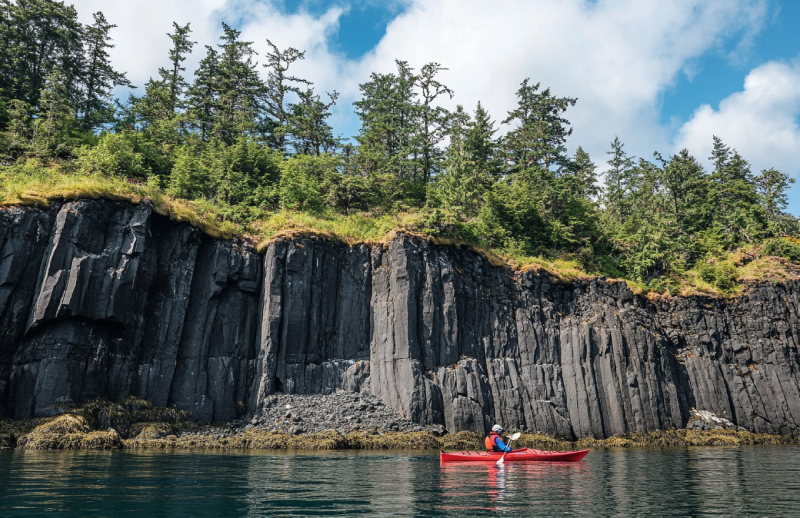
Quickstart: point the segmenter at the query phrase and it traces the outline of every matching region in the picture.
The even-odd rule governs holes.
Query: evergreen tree
[[[785,219],[786,215],[784,212],[788,204],[787,191],[791,185],[795,183],[795,179],[773,168],[761,171],[761,174],[754,179],[758,193],[760,197],[760,203],[763,207],[766,215],[766,218],[774,233],[781,234],[785,234],[787,230],[781,224]]]
[[[74,115],[75,111],[71,105],[68,87],[65,78],[59,69],[52,73],[47,82],[40,98],[38,113],[33,123],[32,146],[34,153],[42,157],[51,158],[65,158],[70,156],[72,152],[80,143],[77,120]]]
[[[314,94],[311,88],[299,93],[299,102],[290,105],[291,115],[287,123],[288,132],[293,136],[292,143],[296,153],[319,156],[324,153],[330,153],[335,150],[339,142],[333,135],[333,131],[327,121],[331,114],[330,110],[338,97],[338,92],[328,94],[330,102],[326,103],[321,101],[319,96]]]
[[[599,195],[599,189],[597,185],[596,165],[592,162],[588,153],[579,146],[572,160],[576,182],[576,195],[588,200],[593,200]]]
[[[30,105],[23,100],[13,99],[8,104],[8,115],[9,121],[5,131],[3,133],[2,143],[3,147],[2,152],[6,158],[17,158],[30,149],[33,134],[32,125],[32,109]]]
[[[74,7],[55,0],[0,0],[0,42],[2,50],[0,54],[0,88],[8,98],[24,101],[34,109],[38,107],[39,99],[47,79],[56,69],[60,70],[69,93],[70,102],[74,104],[78,99],[78,80],[82,73],[84,28],[78,21],[78,15]]]
[[[252,46],[252,42],[239,41],[240,32],[223,23],[223,31],[222,42],[219,46],[219,58],[216,77],[214,79],[217,92],[215,119],[213,133],[213,137],[229,145],[237,141],[239,137],[249,135],[255,128],[256,117],[260,110],[260,99],[264,90],[264,86],[256,70],[257,64],[254,60],[256,53]]]
[[[92,130],[113,120],[113,107],[111,96],[113,88],[119,86],[131,86],[130,81],[125,77],[125,73],[117,72],[112,66],[107,49],[113,48],[109,34],[111,30],[117,26],[107,22],[102,12],[98,12],[94,15],[94,24],[86,27],[84,43],[85,56],[83,61],[82,82],[84,90],[82,103],[80,107],[80,120],[83,130]]]
[[[666,163],[662,175],[667,204],[673,219],[684,233],[692,235],[707,227],[709,216],[706,204],[708,197],[708,181],[702,166],[689,154],[688,150],[683,149]]]
[[[186,69],[181,64],[187,59],[187,55],[191,53],[193,47],[196,43],[189,40],[189,35],[191,34],[190,23],[182,27],[173,21],[174,33],[166,33],[172,42],[172,47],[169,52],[169,56],[171,63],[171,69],[159,68],[159,74],[169,93],[167,101],[166,111],[170,119],[174,118],[176,113],[185,106],[182,101],[185,89],[189,86],[182,74]]]
[[[186,69],[181,65],[186,59],[192,48],[197,43],[189,41],[189,35],[191,34],[190,25],[181,26],[173,22],[175,33],[166,33],[172,42],[172,47],[169,51],[170,68],[159,68],[158,72],[160,78],[155,80],[151,78],[145,85],[145,97],[139,101],[139,109],[144,126],[149,126],[159,121],[165,120],[172,121],[186,105],[183,99],[188,84],[182,74]]]
[[[285,151],[287,134],[291,132],[290,119],[298,116],[294,109],[290,108],[287,96],[292,93],[302,98],[295,106],[302,110],[318,111],[322,105],[314,103],[313,95],[308,88],[312,83],[304,79],[298,78],[287,73],[292,64],[304,58],[305,53],[291,47],[285,50],[280,50],[272,41],[266,40],[272,51],[266,55],[267,61],[263,66],[269,71],[265,87],[264,108],[267,117],[266,124],[266,132],[272,135],[272,144],[277,149]],[[323,112],[335,103],[336,96],[335,91],[331,98],[331,102]]]
[[[220,65],[218,52],[212,47],[206,46],[207,53],[200,63],[198,69],[194,72],[195,80],[187,91],[187,110],[186,117],[191,127],[200,133],[201,142],[207,142],[214,131],[215,115],[221,108],[219,104],[216,78],[218,77]]]
[[[682,271],[683,263],[676,254],[681,233],[669,208],[669,198],[664,196],[663,171],[656,165],[642,158],[637,165],[631,165],[626,172],[625,218],[616,228],[614,236],[619,244],[624,258],[623,263],[628,274],[640,281],[647,282],[669,271]],[[621,151],[621,145],[614,145],[615,150]]]
[[[516,123],[516,127],[507,134],[504,140],[504,145],[513,169],[519,171],[538,166],[548,170],[553,166],[559,168],[568,165],[569,161],[565,154],[565,139],[572,134],[572,128],[568,129],[569,123],[562,115],[570,106],[574,106],[578,99],[566,97],[561,98],[553,96],[549,89],[539,92],[540,84],[529,86],[529,79],[525,79],[517,92],[518,106],[510,112],[502,124]]]
[[[494,123],[482,105],[478,103],[473,119],[468,115],[460,104],[451,116],[449,135],[450,139],[445,162],[445,173],[436,178],[436,194],[446,208],[463,211],[468,217],[474,217],[485,200],[485,195],[502,176],[502,161],[498,156],[497,143],[493,139],[495,132]]]
[[[420,155],[422,174],[421,181],[426,184],[437,173],[442,154],[438,146],[446,136],[450,118],[448,111],[439,106],[434,106],[434,102],[443,94],[453,98],[453,91],[437,80],[436,76],[442,71],[447,70],[438,63],[429,63],[423,66],[419,74],[415,79],[415,86],[420,89],[419,102],[416,112],[416,118],[418,122],[416,154]]]
[[[739,153],[725,145],[719,137],[715,136],[711,158],[715,168],[710,177],[709,199],[711,203],[710,207],[715,216],[714,221],[720,241],[725,248],[731,247],[742,243],[751,243],[761,238],[766,228],[766,217],[763,209],[760,205],[755,183],[748,164]]]
[[[416,78],[407,62],[396,60],[397,74],[372,74],[369,81],[360,85],[362,99],[355,102],[356,112],[361,120],[361,129],[356,139],[359,144],[359,163],[365,174],[376,174],[387,173],[395,175],[400,180],[412,180],[415,169],[412,141],[415,133],[417,115],[416,94],[413,89]]]
[[[612,156],[607,162],[610,168],[605,172],[603,201],[606,217],[615,222],[621,223],[627,214],[625,202],[632,178],[633,166],[633,160],[624,150],[624,145],[616,135],[611,144],[612,150],[606,153]]]
[[[468,214],[473,213],[479,195],[474,173],[475,167],[466,145],[468,132],[471,121],[469,114],[465,112],[462,106],[458,105],[451,117],[449,132],[449,145],[447,149],[444,173],[438,176],[435,180],[436,203],[445,208],[456,211],[462,211]],[[429,196],[428,201],[432,201]]]

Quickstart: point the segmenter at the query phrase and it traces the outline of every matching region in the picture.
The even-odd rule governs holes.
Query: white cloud
[[[716,110],[706,103],[698,108],[691,119],[680,128],[676,140],[676,149],[688,148],[696,157],[703,159],[709,156],[712,146],[712,135],[718,136],[727,144],[735,148],[751,163],[754,173],[772,166],[796,177],[800,171],[800,126],[797,121],[800,116],[800,59],[788,63],[770,62],[753,69],[745,79],[743,91],[737,92],[722,100]]]

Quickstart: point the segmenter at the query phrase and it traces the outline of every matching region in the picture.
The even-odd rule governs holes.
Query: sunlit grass
[[[223,211],[217,203],[207,200],[185,200],[171,197],[157,184],[131,182],[126,179],[102,175],[74,174],[57,166],[43,166],[33,160],[22,166],[0,168],[0,206],[48,206],[52,201],[92,198],[103,198],[120,201],[151,204],[156,212],[178,222],[185,222],[216,238],[227,239],[237,238],[252,243],[260,253],[275,239],[316,236],[351,245],[362,243],[372,244],[388,242],[400,231],[443,245],[467,246],[484,256],[494,265],[508,267],[518,272],[532,270],[549,274],[553,282],[571,282],[605,274],[598,270],[588,270],[578,259],[565,255],[554,257],[528,256],[507,251],[471,246],[457,235],[445,237],[421,231],[425,226],[420,212],[403,212],[392,214],[369,212],[342,214],[330,210],[315,213],[281,210],[250,219],[226,216],[231,210]],[[697,271],[691,270],[669,279],[667,287],[657,288],[653,285],[629,279],[623,279],[633,292],[651,297],[679,295],[705,295],[717,297],[735,296],[743,291],[743,283],[764,280],[782,281],[800,277],[800,266],[782,258],[759,255],[758,247],[751,246],[715,258],[716,264],[731,264],[735,269],[738,285],[724,291],[705,280]]]

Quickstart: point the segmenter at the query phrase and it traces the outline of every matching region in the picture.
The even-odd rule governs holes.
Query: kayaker
[[[485,445],[488,451],[499,452],[511,452],[512,450],[510,446],[505,445],[501,438],[500,434],[502,434],[504,430],[499,424],[495,424],[485,441]]]

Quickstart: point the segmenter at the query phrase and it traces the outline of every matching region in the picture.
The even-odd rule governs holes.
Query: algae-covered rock
[[[98,414],[98,420],[100,428],[107,429],[112,428],[116,430],[123,436],[127,436],[132,421],[131,416],[127,410],[122,405],[108,405],[100,410]]]
[[[170,424],[157,422],[155,423],[147,422],[145,423],[137,423],[131,426],[130,433],[130,437],[136,440],[144,440],[161,439],[173,434],[172,426]]]
[[[19,439],[18,446],[25,449],[38,450],[44,449],[85,450],[105,450],[118,449],[122,447],[121,436],[113,429],[105,431],[92,431],[83,416],[68,414],[63,414],[36,427],[29,433]]]
[[[5,434],[0,434],[0,449],[11,449],[16,447],[17,443],[17,439],[15,435],[7,433],[3,433]]]
[[[151,405],[134,410],[131,414],[132,421],[137,423],[146,422],[159,422],[177,425],[183,423],[191,422],[191,417],[189,412],[180,410],[173,407],[168,408],[160,407],[156,407]]]

